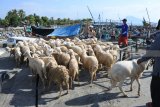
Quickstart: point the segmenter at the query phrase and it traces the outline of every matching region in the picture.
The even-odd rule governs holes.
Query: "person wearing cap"
[[[122,42],[122,46],[127,46],[128,44],[128,26],[126,22],[127,22],[127,19],[123,19],[122,22],[123,20],[123,24],[121,26],[117,26],[117,28],[121,28],[121,34],[119,36],[118,45],[121,45]]]
[[[150,89],[152,102],[150,102],[146,104],[147,106],[148,107],[160,107],[160,19],[159,22],[156,28],[157,30],[156,32],[151,35],[154,35],[154,41],[146,52],[146,54],[141,58],[137,60],[137,64],[139,64],[145,61],[152,59],[154,60],[153,67],[152,78],[150,86]]]

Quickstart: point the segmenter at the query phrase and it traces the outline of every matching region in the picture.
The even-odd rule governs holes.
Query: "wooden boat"
[[[32,34],[37,34],[42,36],[46,36],[54,31],[54,29],[52,28],[45,28],[39,27],[31,26],[32,30]]]

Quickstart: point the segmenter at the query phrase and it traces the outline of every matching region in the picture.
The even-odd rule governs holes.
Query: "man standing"
[[[91,38],[96,37],[96,32],[94,30],[93,26],[91,24],[88,29],[88,37]]]
[[[123,19],[122,22],[123,20],[123,25],[119,26],[117,26],[117,28],[121,28],[121,34],[119,36],[118,45],[121,45],[122,42],[122,46],[127,46],[128,44],[128,26],[126,22],[127,22],[127,19]]]
[[[152,35],[155,35],[154,41],[151,45],[149,49],[147,50],[145,55],[140,59],[137,60],[137,63],[140,64],[140,63],[148,60],[152,58],[154,59],[153,70],[152,74],[152,78],[151,82],[150,87],[152,102],[147,103],[147,107],[160,107],[160,19],[157,27],[156,29],[158,30]]]

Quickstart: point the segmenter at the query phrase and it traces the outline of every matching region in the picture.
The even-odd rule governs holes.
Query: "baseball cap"
[[[124,18],[122,21],[126,21],[128,20]]]

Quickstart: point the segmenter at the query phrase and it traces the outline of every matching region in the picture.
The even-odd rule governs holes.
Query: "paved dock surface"
[[[69,90],[69,94],[66,95],[66,90],[62,91],[63,96],[61,98],[57,99],[57,97],[59,93],[59,88],[57,88],[53,83],[51,90],[42,94],[41,92],[42,86],[40,82],[39,90],[40,88],[39,95],[39,102],[38,100],[39,107],[145,107],[146,102],[147,102],[151,101],[150,94],[150,85],[151,75],[152,69],[150,68],[149,70],[145,70],[142,76],[141,81],[141,95],[139,98],[137,95],[138,86],[136,82],[136,80],[133,84],[133,91],[131,92],[125,92],[127,93],[129,97],[127,98],[122,97],[122,93],[120,93],[120,91],[117,87],[110,91],[108,91],[109,86],[110,88],[110,83],[109,79],[104,76],[105,72],[101,71],[97,74],[97,81],[94,81],[93,87],[90,87],[89,83],[87,82],[90,80],[88,72],[80,72],[80,86],[77,85],[77,82],[75,82],[75,86],[74,90]],[[24,65],[20,68],[16,68],[15,66],[15,62],[12,56],[10,59],[8,52],[0,56],[0,71],[17,71],[17,72],[12,78],[7,81],[3,83],[3,86],[2,93],[0,93],[0,107],[34,107],[35,105],[35,82],[32,82],[32,77],[29,68]],[[129,83],[131,82],[128,78],[124,83],[123,90],[128,91],[130,87]]]

